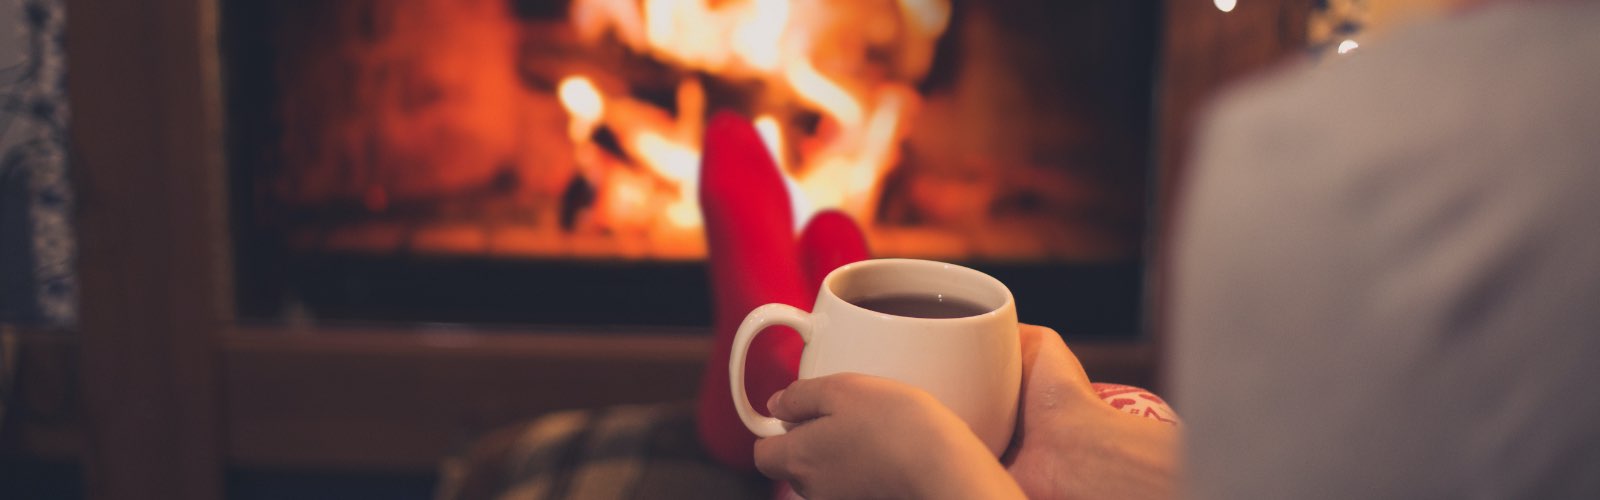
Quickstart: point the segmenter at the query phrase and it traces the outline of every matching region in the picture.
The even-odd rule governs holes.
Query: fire
[[[558,86],[558,97],[569,116],[569,130],[574,141],[583,175],[602,189],[603,211],[614,225],[624,221],[630,226],[647,226],[657,221],[649,220],[649,214],[660,208],[651,200],[657,197],[647,188],[648,180],[636,174],[598,165],[599,148],[589,139],[599,127],[605,126],[619,136],[620,144],[629,157],[638,159],[662,182],[666,184],[672,196],[661,213],[666,223],[673,227],[689,229],[701,227],[701,218],[697,204],[700,155],[698,147],[704,109],[704,91],[697,82],[688,79],[680,86],[677,97],[679,116],[675,119],[645,103],[623,96],[606,97],[584,76],[568,76]]]
[[[851,131],[862,122],[862,105],[857,98],[818,71],[809,61],[802,60],[791,64],[786,70],[784,76],[789,87],[804,101],[816,107],[847,130]]]
[[[783,141],[783,131],[778,121],[771,115],[763,115],[754,121],[754,125],[768,151],[772,154],[780,166],[784,166],[785,153]]]
[[[783,54],[781,48],[782,36],[790,14],[790,6],[788,0],[754,0],[753,5],[748,14],[732,32],[734,51],[745,63],[760,71],[771,71],[779,67]]]
[[[920,99],[911,86],[929,70],[936,41],[948,26],[952,8],[946,0],[573,0],[569,17],[582,38],[596,44],[612,39],[638,54],[729,82],[754,82],[756,127],[785,174],[795,204],[797,225],[821,209],[842,209],[866,226],[872,222],[885,176],[899,160],[896,151]],[[661,217],[672,227],[694,229],[702,224],[696,202],[705,94],[696,78],[680,84],[675,115],[625,95],[602,97],[591,81],[574,75],[560,83],[559,95],[570,116],[574,139],[585,141],[597,126],[610,128],[631,160],[644,166],[673,188]],[[810,112],[822,119],[814,132],[803,132],[780,117]],[[882,53],[868,54],[869,50],[892,51],[890,68],[881,68]]]
[[[590,79],[580,76],[571,76],[562,80],[558,87],[558,96],[563,106],[572,117],[569,128],[569,133],[575,141],[585,140],[601,121],[605,108],[601,94]]]

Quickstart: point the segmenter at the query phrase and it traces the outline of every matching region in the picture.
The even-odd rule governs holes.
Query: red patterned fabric
[[[1127,414],[1149,418],[1175,425],[1181,425],[1177,415],[1163,399],[1147,390],[1137,387],[1118,384],[1104,383],[1093,383],[1093,387],[1099,397],[1113,407]]]

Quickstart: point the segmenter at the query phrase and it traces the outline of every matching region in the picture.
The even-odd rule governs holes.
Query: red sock
[[[733,337],[739,324],[752,309],[769,302],[783,303],[809,310],[814,296],[807,296],[794,237],[790,204],[778,167],[749,120],[734,113],[722,112],[713,117],[707,128],[701,174],[700,197],[708,247],[708,265],[714,309],[714,346],[702,377],[696,426],[702,444],[713,458],[734,469],[753,470],[753,434],[742,424],[731,404],[727,366]],[[795,380],[803,342],[792,329],[773,327],[755,338],[747,357],[746,381],[747,395],[754,406],[762,411],[769,396]]]
[[[848,215],[836,210],[828,210],[816,214],[806,225],[799,238],[799,250],[802,268],[810,291],[814,297],[819,290],[823,280],[831,271],[841,266],[870,258],[869,248],[860,228]]]

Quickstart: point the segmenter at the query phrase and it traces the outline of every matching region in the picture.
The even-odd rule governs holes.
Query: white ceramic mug
[[[925,390],[961,417],[997,457],[1008,445],[1015,425],[1021,370],[1016,313],[1011,292],[997,279],[969,268],[933,261],[905,259],[881,259],[857,262],[840,267],[825,277],[811,314],[785,304],[767,304],[754,309],[741,324],[734,339],[729,364],[731,392],[739,416],[751,431],[764,438],[785,433],[787,423],[758,414],[746,398],[744,375],[748,348],[754,337],[769,326],[793,327],[805,341],[799,372],[801,380],[843,372],[854,372],[897,380]],[[908,296],[932,300],[960,300],[978,306],[983,312],[971,316],[941,319],[884,314],[855,304],[873,299]]]

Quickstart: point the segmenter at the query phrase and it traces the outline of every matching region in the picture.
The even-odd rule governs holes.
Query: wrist
[[[1102,491],[1103,487],[1115,485],[1117,498],[1144,499],[1174,499],[1178,472],[1178,432],[1175,427],[1158,421],[1124,414],[1102,403],[1071,416],[1075,421],[1059,421],[1054,423],[1072,431],[1055,434],[1055,450],[1072,450],[1062,465],[1074,471],[1056,478],[1072,484],[1060,484],[1060,491],[1076,491],[1088,493],[1087,497],[1101,497],[1114,492]]]
[[[955,442],[939,448],[948,451],[926,455],[923,472],[917,475],[922,479],[912,479],[916,498],[933,499],[969,499],[974,498],[997,499],[1025,499],[1023,492],[998,459],[963,425]]]

